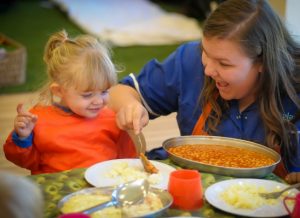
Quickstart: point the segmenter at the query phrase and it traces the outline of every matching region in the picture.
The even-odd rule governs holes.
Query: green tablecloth
[[[62,197],[71,193],[91,186],[85,181],[84,176],[85,169],[76,169],[58,173],[48,174],[44,174],[29,176],[29,178],[38,183],[43,191],[44,196],[45,200],[45,218],[55,218],[60,214],[58,209],[57,204]],[[174,216],[197,216],[210,218],[230,218],[239,217],[221,211],[215,208],[204,201],[204,205],[201,209],[194,211],[184,211],[173,209],[168,209],[164,215],[165,217]],[[204,191],[208,186],[220,181],[231,179],[232,177],[218,175],[206,173],[201,172],[202,182]],[[283,181],[273,174],[269,174],[264,178],[266,179],[278,181]],[[169,160],[165,160],[160,162],[162,162],[178,168],[174,163]]]

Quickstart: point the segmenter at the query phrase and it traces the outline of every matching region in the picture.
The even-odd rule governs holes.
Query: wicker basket
[[[3,34],[0,33],[0,45],[7,45],[13,47],[12,51],[7,51],[3,54],[0,57],[0,87],[12,85],[16,85],[24,83],[26,78],[26,61],[27,57],[26,48],[21,44],[12,39],[9,38]]]

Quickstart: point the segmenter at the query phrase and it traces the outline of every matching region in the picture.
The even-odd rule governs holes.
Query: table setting
[[[295,211],[300,205],[298,187],[293,187],[285,192],[275,199],[268,199],[261,194],[282,190],[290,186],[272,172],[280,160],[280,156],[272,150],[251,142],[223,137],[199,136],[182,136],[166,140],[162,147],[168,154],[168,158],[163,160],[148,160],[158,173],[150,173],[145,171],[144,164],[139,158],[110,160],[98,163],[86,168],[75,169],[62,172],[27,176],[39,185],[43,192],[45,201],[45,208],[44,217],[53,218],[72,213],[84,213],[85,210],[104,203],[121,210],[110,212],[117,216],[109,215],[109,217],[124,217],[125,210],[135,212],[126,217],[206,217],[223,218],[246,217],[296,217],[299,212]],[[246,146],[252,152],[257,152],[264,155],[273,161],[265,165],[247,168],[243,167],[221,166],[203,161],[195,160],[190,157],[181,156],[170,148],[185,150],[185,145],[196,146],[194,154],[200,145],[212,145],[230,146],[239,149]],[[116,194],[125,184],[130,187],[138,181],[147,181],[142,183],[144,192],[131,188],[130,194],[126,191],[121,195],[125,198],[129,196],[139,198],[139,203],[132,199],[125,202],[131,202],[129,206],[123,206],[120,196]],[[73,198],[79,198],[73,210],[61,209]],[[83,202],[89,203],[88,197],[96,198],[100,201],[92,203],[83,208]],[[89,215],[93,218],[106,216],[96,215],[100,210],[96,213]],[[151,203],[158,202],[155,208]],[[253,156],[249,156],[253,163]],[[98,199],[104,196],[103,201]],[[80,196],[85,196],[80,201]],[[139,197],[137,193],[143,193]]]

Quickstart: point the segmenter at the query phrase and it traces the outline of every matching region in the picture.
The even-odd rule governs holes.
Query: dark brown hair
[[[264,124],[266,137],[265,141],[265,145],[269,147],[274,147],[274,145],[282,145],[283,153],[288,156],[296,153],[297,146],[290,137],[290,132],[298,132],[292,122],[283,118],[283,104],[282,99],[288,96],[300,109],[300,101],[297,95],[300,91],[299,84],[300,80],[299,76],[300,58],[300,47],[292,37],[279,17],[265,0],[227,0],[221,4],[208,18],[205,23],[203,29],[203,35],[207,38],[215,37],[221,39],[228,39],[239,43],[247,55],[255,61],[261,64],[264,70],[259,79],[258,90],[259,95],[257,99],[262,120]],[[210,77],[206,77],[203,91],[200,96],[200,100],[202,105],[210,102],[212,106],[212,112],[207,120],[208,132],[214,132],[222,116],[222,112],[226,107],[226,101],[220,98],[216,99],[214,96],[217,91],[214,81]],[[225,108],[221,108],[220,105],[225,105]],[[219,104],[221,100],[223,104]]]

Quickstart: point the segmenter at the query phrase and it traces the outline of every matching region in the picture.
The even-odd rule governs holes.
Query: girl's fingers
[[[26,116],[31,116],[29,117],[37,116],[29,112],[24,110],[23,105],[23,103],[21,103],[17,105],[17,112],[19,117],[19,115]]]
[[[37,117],[36,115],[26,111],[23,108],[23,104],[21,103],[17,105],[17,111],[18,115],[16,116],[20,117],[18,118],[23,117],[29,120],[30,121],[35,123],[37,121]]]
[[[23,122],[16,122],[16,126],[21,129],[24,129],[26,126],[27,125]]]
[[[36,115],[32,115],[31,121],[34,123],[36,123],[38,119],[38,116]]]
[[[16,121],[19,125],[19,127],[21,123],[23,124],[20,126],[25,127],[26,127],[26,126],[31,124],[35,124],[38,118],[36,115],[30,114],[32,115],[18,115],[17,119],[16,120]]]
[[[33,115],[19,115],[17,119],[19,122],[25,122],[26,123],[33,122],[34,118],[35,119]]]
[[[23,110],[23,103],[21,103],[17,105],[17,112],[18,114],[22,114],[26,112]]]
[[[25,126],[28,122],[29,122],[27,118],[25,117],[18,117],[16,121],[18,122],[16,123],[24,123]]]

